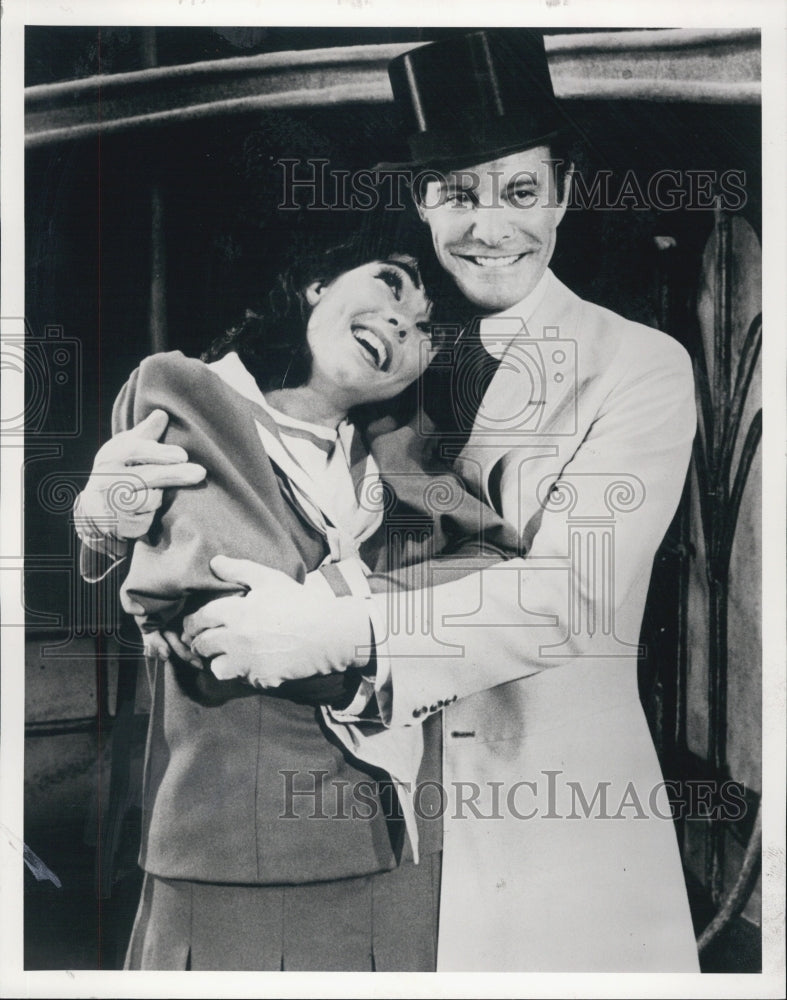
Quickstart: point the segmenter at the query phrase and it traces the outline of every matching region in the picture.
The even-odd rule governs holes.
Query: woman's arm
[[[136,538],[126,562],[128,573],[122,589],[123,608],[136,616],[150,651],[163,658],[209,666],[180,642],[183,614],[224,593],[244,594],[244,586],[224,582],[210,571],[210,558],[220,552],[248,555],[283,570],[294,579],[304,579],[310,558],[320,557],[320,543],[292,537],[287,524],[303,531],[302,523],[285,508],[278,480],[265,456],[249,406],[201,363],[173,354],[148,358],[123,387],[113,408],[114,437],[102,450],[88,495],[90,505],[105,514],[95,520],[95,534],[113,544],[114,535],[124,531]],[[338,675],[293,682],[274,692],[279,696],[310,704],[334,704],[346,701],[354,678]],[[234,686],[217,680],[209,670],[199,671],[199,684],[218,698],[232,687],[247,695],[256,690],[239,681]],[[167,466],[157,461],[180,463],[172,467],[176,488],[169,489]],[[144,530],[138,508],[153,499]],[[127,512],[122,522],[112,513],[118,505]],[[185,456],[197,456],[196,462],[183,463]],[[148,435],[164,436],[161,444]]]

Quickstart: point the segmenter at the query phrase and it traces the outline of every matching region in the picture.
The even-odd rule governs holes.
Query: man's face
[[[548,147],[537,147],[462,170],[447,173],[442,181],[436,179],[427,181],[418,209],[421,217],[429,226],[438,260],[470,302],[488,311],[500,311],[517,303],[533,290],[547,267],[554,249],[557,227],[566,211],[568,178],[563,199],[559,200]]]

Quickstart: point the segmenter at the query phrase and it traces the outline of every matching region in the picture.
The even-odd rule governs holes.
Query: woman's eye
[[[396,299],[399,300],[403,285],[401,276],[396,271],[384,269],[378,273],[377,277],[386,283],[392,290]]]

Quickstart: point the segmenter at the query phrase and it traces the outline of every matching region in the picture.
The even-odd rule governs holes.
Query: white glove
[[[88,483],[77,499],[74,510],[75,527],[81,539],[87,543],[106,538],[135,539],[147,534],[162,500],[162,488],[194,485],[204,479],[206,472],[203,466],[188,462],[188,456],[182,447],[158,443],[168,424],[168,414],[162,410],[155,410],[136,426],[115,436],[103,445],[97,454]]]
[[[365,666],[371,652],[371,627],[365,599],[361,597],[336,597],[299,584],[282,572],[250,561],[218,556],[211,560],[211,569],[218,578],[249,589],[245,595],[232,595],[215,599],[184,619],[183,642],[199,655],[211,659],[211,671],[221,680],[240,677],[258,688],[276,687],[284,681],[343,671],[352,666]]]

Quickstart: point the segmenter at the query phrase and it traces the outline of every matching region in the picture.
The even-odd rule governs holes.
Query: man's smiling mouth
[[[516,255],[500,256],[480,256],[460,254],[454,254],[459,258],[481,267],[491,269],[507,267],[518,262],[526,255],[527,251]]]
[[[352,326],[352,335],[365,351],[371,364],[378,370],[384,372],[389,369],[391,361],[390,349],[384,340],[366,327],[360,325]]]

